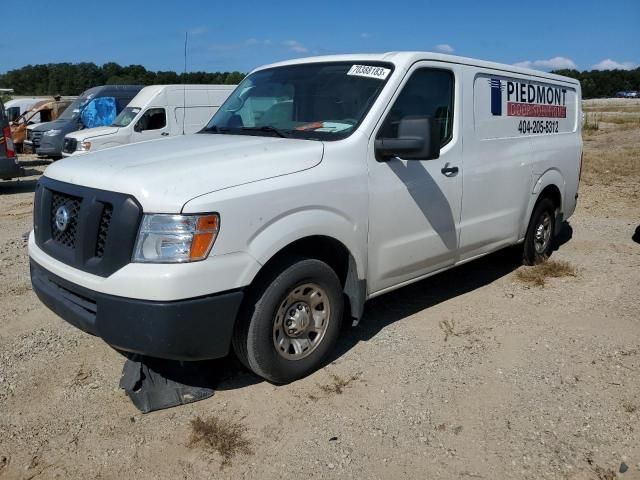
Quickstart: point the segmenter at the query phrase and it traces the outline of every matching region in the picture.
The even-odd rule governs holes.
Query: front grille
[[[96,275],[107,277],[130,262],[142,216],[142,208],[135,198],[129,195],[65,183],[42,176],[36,188],[34,207],[34,231],[36,244],[46,253],[57,260],[74,268]]]
[[[109,229],[113,213],[113,206],[109,204],[105,204],[101,217],[98,232],[98,236],[96,244],[96,249],[95,256],[101,259],[104,255],[105,248]]]
[[[43,132],[35,130],[28,130],[27,138],[32,141],[35,147],[38,147],[40,144],[43,133]]]
[[[57,192],[52,192],[51,205],[51,226],[52,238],[60,244],[68,248],[75,248],[76,244],[77,229],[79,212],[80,212],[81,199],[77,197]],[[59,225],[56,218],[59,212],[65,206],[68,213],[68,222],[64,225]]]
[[[73,153],[76,151],[77,147],[77,139],[71,138],[65,138],[64,141],[63,148],[63,152],[68,153]]]

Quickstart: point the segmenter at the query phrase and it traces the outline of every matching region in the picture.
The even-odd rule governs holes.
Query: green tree
[[[87,62],[75,64],[69,63],[61,63],[41,65],[29,65],[0,74],[0,87],[13,88],[16,95],[78,95],[87,89],[96,86],[108,84],[129,84],[140,85],[189,83],[194,84],[237,84],[244,78],[244,74],[237,72],[190,72],[186,74],[167,71],[156,72],[147,70],[143,65],[134,65],[122,66],[113,62],[106,63],[101,66]]]

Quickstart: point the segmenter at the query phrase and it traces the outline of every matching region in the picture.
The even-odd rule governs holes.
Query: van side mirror
[[[408,160],[429,160],[439,158],[440,152],[440,132],[439,123],[431,117],[419,116],[409,116],[401,119],[398,128],[398,138],[380,138],[375,140],[375,148],[377,156],[383,160],[387,160],[393,157],[398,157]]]

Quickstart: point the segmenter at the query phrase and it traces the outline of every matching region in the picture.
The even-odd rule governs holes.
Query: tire
[[[300,257],[292,257],[281,262],[251,288],[237,322],[232,340],[233,349],[241,362],[256,374],[273,383],[286,384],[306,376],[319,368],[334,345],[340,333],[344,302],[341,284],[335,272],[325,263],[319,260]]]
[[[522,260],[525,265],[534,265],[543,262],[551,255],[554,243],[555,225],[555,213],[556,207],[552,201],[548,198],[543,198],[537,204],[534,210],[529,223],[523,246],[523,255]]]

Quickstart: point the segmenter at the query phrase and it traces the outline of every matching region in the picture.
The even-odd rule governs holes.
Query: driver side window
[[[164,108],[150,108],[143,114],[136,124],[135,129],[136,132],[141,132],[151,130],[156,130],[164,128],[166,125],[166,114]]]
[[[406,117],[430,117],[440,124],[440,143],[441,147],[445,145],[451,140],[453,131],[454,91],[454,77],[451,71],[428,68],[423,68],[415,71],[404,86],[402,91],[396,100],[386,119],[384,124],[379,133],[377,138],[398,138],[398,127],[401,120]]]

